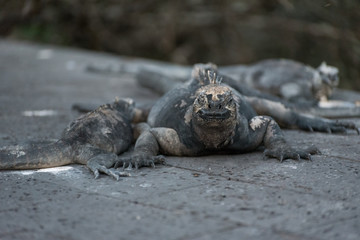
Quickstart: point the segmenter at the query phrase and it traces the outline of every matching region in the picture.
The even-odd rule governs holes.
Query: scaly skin
[[[33,169],[60,166],[74,163],[87,165],[97,178],[101,172],[118,179],[124,176],[130,176],[125,172],[116,171],[113,167],[115,163],[119,161],[118,155],[129,148],[133,140],[131,121],[138,118],[141,113],[135,108],[132,100],[128,99],[120,99],[111,104],[101,106],[95,110],[81,116],[70,124],[64,131],[61,137],[58,141],[49,144],[37,143],[33,143],[28,146],[12,146],[0,148],[0,169]],[[136,164],[143,166],[152,166],[154,162],[144,161],[139,164],[137,160]],[[130,165],[131,161],[126,163]]]
[[[234,88],[244,96],[257,98],[282,103],[286,108],[290,108],[294,111],[301,112],[317,116],[332,118],[359,117],[360,109],[355,103],[340,100],[327,100],[338,83],[338,71],[336,67],[329,66],[323,63],[316,69],[295,61],[284,59],[271,59],[262,61],[249,65],[243,65],[223,66],[219,67],[219,71],[223,78],[223,82]],[[142,69],[140,67],[136,73],[137,82],[142,86],[150,89],[157,93],[164,94],[170,90],[186,82],[187,78],[184,72],[192,72],[188,66],[167,66],[155,68],[145,64]],[[329,107],[322,107],[324,101]],[[161,69],[171,69],[171,71],[165,71]]]
[[[195,156],[212,154],[217,152],[226,153],[240,153],[252,151],[262,145],[266,146],[264,156],[277,158],[280,162],[288,158],[297,160],[301,158],[311,160],[311,154],[319,153],[316,147],[301,149],[289,146],[286,142],[278,125],[273,118],[266,116],[258,116],[252,105],[253,101],[242,95],[229,84],[221,83],[221,77],[217,76],[216,67],[211,64],[203,65],[199,64],[194,67],[191,80],[167,93],[155,103],[149,114],[147,124],[143,123],[138,127],[140,135],[136,142],[133,155],[125,159],[141,160],[146,159],[156,160],[163,157],[158,154],[181,156]],[[282,105],[282,109],[278,110],[281,114],[292,116],[293,112]],[[273,106],[265,102],[264,110],[270,111]],[[290,125],[293,119],[289,119],[282,122]]]

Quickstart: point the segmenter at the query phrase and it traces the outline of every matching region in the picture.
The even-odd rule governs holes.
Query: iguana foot
[[[341,121],[337,120],[321,119],[321,120],[314,118],[300,118],[297,124],[298,124],[299,128],[303,130],[311,131],[311,132],[315,131],[331,133],[347,133],[347,130],[355,130],[359,135],[360,133],[360,129],[352,122]]]
[[[321,154],[321,152],[314,146],[312,146],[306,149],[295,149],[285,144],[286,145],[276,146],[270,149],[266,149],[264,152],[264,157],[269,157],[276,158],[281,162],[282,162],[286,159],[291,159],[298,160],[302,159],[300,158],[312,161],[311,155],[314,154]]]
[[[122,164],[123,169],[127,168],[129,170],[133,168],[133,166],[137,169],[143,167],[151,167],[155,168],[155,164],[162,164],[165,162],[165,158],[163,155],[151,156],[143,154],[136,154],[129,157],[118,158],[120,159],[116,161],[114,168],[115,167],[116,168],[120,166]]]
[[[95,166],[97,165],[91,167],[89,166],[88,166],[93,173],[94,173],[95,179],[99,178],[100,172],[108,175],[112,177],[117,180],[121,179],[119,178],[122,177],[127,177],[131,176],[131,174],[123,171],[119,171],[113,168],[107,168],[104,166],[100,165]]]
[[[103,154],[94,157],[87,162],[87,166],[94,174],[96,180],[100,175],[100,173],[103,173],[114,178],[114,179],[119,180],[121,176],[122,177],[126,177],[131,176],[128,172],[119,171],[113,168],[111,168],[114,164],[117,158],[117,156],[112,154]]]

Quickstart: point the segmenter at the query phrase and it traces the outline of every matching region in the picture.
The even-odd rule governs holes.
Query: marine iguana
[[[100,173],[104,173],[117,179],[124,176],[129,176],[129,173],[118,171],[112,168],[115,162],[118,162],[118,154],[125,152],[131,146],[133,139],[133,130],[130,122],[135,122],[142,121],[144,112],[140,109],[136,108],[133,99],[117,99],[111,104],[102,105],[93,111],[81,116],[69,124],[62,134],[60,139],[55,142],[46,144],[39,142],[26,145],[21,145],[4,147],[0,149],[0,169],[34,169],[60,166],[74,163],[86,165],[94,174],[97,179]],[[138,166],[154,166],[154,160],[135,161],[132,163]],[[154,158],[158,163],[162,158]]]
[[[249,87],[254,88],[262,92],[268,93],[297,104],[313,104],[320,101],[326,101],[331,95],[334,88],[339,84],[338,70],[336,67],[330,66],[324,62],[316,69],[293,60],[285,59],[268,59],[246,66],[242,65],[226,66],[221,68],[221,72],[226,75]]]
[[[324,101],[328,99],[333,91],[339,83],[338,68],[327,65],[324,61],[317,69],[296,61],[288,59],[267,59],[247,65],[241,64],[237,65],[221,66],[218,69],[221,74],[228,76],[250,89],[255,89],[259,91],[263,94],[265,93],[298,104],[305,104],[309,106],[313,105],[320,101]],[[117,73],[124,72],[140,74],[144,71],[146,75],[153,74],[155,78],[160,78],[161,84],[154,90],[162,94],[170,90],[175,84],[171,82],[186,82],[189,78],[191,74],[191,67],[164,63],[154,61],[136,60],[132,60],[130,64],[124,62],[117,64],[103,66],[101,65],[87,65],[86,71],[101,73]]]
[[[241,65],[219,66],[219,72],[223,75],[229,76],[241,84],[241,92],[243,95],[260,97],[276,101],[281,102],[299,111],[320,117],[333,118],[360,117],[360,99],[355,99],[349,100],[349,96],[350,92],[336,89],[339,79],[339,72],[336,67],[330,66],[323,62],[317,69],[294,60],[286,59],[269,59],[247,65]],[[189,79],[191,75],[191,67],[178,65],[151,60],[135,59],[122,61],[121,57],[118,62],[87,64],[85,69],[90,72],[104,74],[118,74],[129,73],[136,74],[142,85],[162,94],[170,90],[176,85],[181,84]],[[335,91],[335,96],[331,93]],[[89,107],[87,110],[94,109]]]
[[[271,116],[258,116],[257,113],[274,116],[283,126],[307,130],[337,132],[344,132],[348,129],[359,130],[351,123],[333,121],[320,118],[309,117],[295,112],[280,103],[254,97],[245,96],[239,93],[234,87],[238,87],[238,82],[223,78],[223,83],[214,64],[203,65],[199,64],[194,67],[191,80],[169,91],[155,103],[150,112],[146,123],[141,123],[136,126],[140,134],[136,142],[133,155],[120,159],[126,162],[137,160],[152,159],[159,154],[181,156],[196,156],[217,153],[239,153],[253,151],[261,145],[265,146],[264,156],[273,157],[281,161],[285,159],[311,159],[311,154],[320,153],[316,147],[301,149],[289,146],[285,140],[279,126]]]

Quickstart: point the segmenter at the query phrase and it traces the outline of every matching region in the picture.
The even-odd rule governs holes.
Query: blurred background
[[[289,58],[317,67],[323,61],[340,69],[340,87],[360,91],[360,0],[254,0],[250,1],[242,0],[176,0],[172,1],[166,0],[86,0],[0,0],[0,34],[2,38],[28,40],[108,52],[121,55],[134,56],[160,60],[189,65],[199,62],[213,62],[219,65],[238,64],[247,64],[268,58]]]

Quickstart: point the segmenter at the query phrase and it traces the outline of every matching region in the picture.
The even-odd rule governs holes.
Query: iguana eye
[[[204,94],[200,94],[198,98],[198,103],[202,105],[206,104],[206,96]]]

